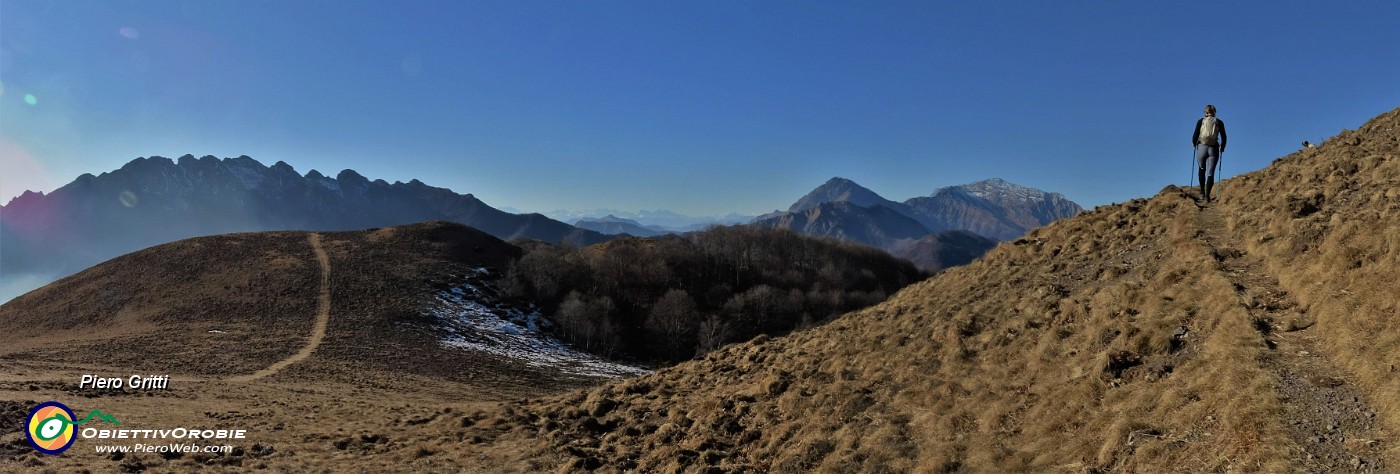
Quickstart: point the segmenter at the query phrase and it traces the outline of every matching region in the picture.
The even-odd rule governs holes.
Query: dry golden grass
[[[71,366],[118,367],[123,370],[218,378],[250,375],[305,348],[316,317],[322,270],[305,232],[270,232],[223,235],[190,239],[157,246],[110,260],[0,306],[0,360],[55,362]],[[444,351],[424,324],[423,303],[437,292],[462,283],[464,274],[483,267],[501,275],[511,258],[519,258],[519,249],[483,233],[457,224],[437,222],[366,231],[321,233],[321,244],[330,259],[330,310],[325,339],[311,358],[269,378],[278,382],[302,379],[356,383],[393,379],[396,374],[407,373],[495,388],[496,397],[539,395],[590,382],[514,361],[491,359],[463,351]]]
[[[213,375],[255,370],[283,357],[282,347],[295,347],[310,329],[315,307],[315,284],[319,271],[305,233],[236,234],[180,241],[118,257],[0,305],[0,357],[122,366],[155,371],[164,360],[189,361],[180,372]],[[211,269],[242,269],[234,271],[215,271]]]
[[[1322,341],[1321,348],[1343,369],[1339,376],[1362,389],[1392,437],[1384,443],[1391,468],[1400,468],[1400,443],[1392,433],[1400,433],[1400,288],[1400,190],[1400,109],[1375,118],[1357,130],[1343,132],[1317,148],[1305,150],[1277,160],[1268,170],[1231,180],[1222,189],[1222,211],[1230,217],[1230,229],[1252,254],[1261,255],[1270,269],[1316,323],[1312,329]]]
[[[516,435],[549,440],[532,454],[571,453],[578,468],[595,464],[652,471],[699,465],[792,472],[996,470],[1066,471],[1140,469],[1174,465],[1193,470],[1276,471],[1287,467],[1287,446],[1269,376],[1256,362],[1267,348],[1209,250],[1197,240],[1196,207],[1182,194],[1170,189],[1154,199],[1101,209],[1038,231],[1017,242],[1004,244],[982,261],[906,290],[886,303],[787,338],[733,346],[695,362],[625,383],[514,408],[536,414],[540,420],[517,429]],[[619,405],[599,415],[588,405]],[[1183,326],[1190,329],[1183,338],[1172,337]]]
[[[438,222],[359,232],[327,232],[320,239],[329,260],[330,313],[324,341],[310,355],[259,381],[236,381],[308,346],[322,274],[306,232],[283,232],[225,235],[174,242],[114,259],[0,306],[0,472],[156,471],[266,469],[281,472],[348,471],[456,471],[490,465],[483,457],[458,457],[473,438],[442,438],[441,433],[462,432],[463,415],[493,407],[503,399],[546,395],[596,382],[592,379],[461,350],[443,350],[436,336],[422,327],[422,301],[462,280],[464,272],[485,267],[499,274],[519,249],[465,226]],[[79,411],[102,409],[136,430],[188,427],[249,429],[248,440],[233,442],[239,452],[221,456],[136,454],[115,458],[93,452],[98,440],[82,440],[61,456],[45,456],[29,448],[22,432],[22,420],[37,402],[59,400]],[[170,389],[156,392],[81,390],[76,386],[82,373],[125,378],[132,374],[171,374]]]
[[[1169,186],[1153,198],[1102,207],[1002,244],[982,259],[907,288],[883,303],[782,338],[759,337],[657,373],[553,396],[483,404],[474,401],[491,397],[459,374],[418,372],[400,379],[393,352],[411,340],[365,341],[392,314],[375,307],[333,308],[334,314],[370,314],[337,333],[334,318],[321,364],[294,365],[276,377],[278,384],[219,385],[220,396],[184,392],[161,402],[128,405],[136,417],[208,402],[240,422],[283,423],[319,406],[315,422],[262,433],[282,454],[238,457],[243,466],[285,471],[322,470],[520,472],[591,470],[653,472],[1272,472],[1400,469],[1400,330],[1394,325],[1400,304],[1400,113],[1399,109],[1267,168],[1222,182],[1220,204],[1202,210],[1185,190]],[[373,238],[327,235],[334,269],[357,268],[333,278],[332,286],[395,295],[398,288],[375,289],[376,283],[412,281],[402,253],[387,253],[352,264],[341,263]],[[0,457],[0,466],[115,469],[116,461],[87,457],[44,458],[11,450]],[[30,400],[24,382],[51,368],[30,364],[0,387],[0,400]],[[1339,408],[1344,421],[1318,442],[1308,440]],[[67,397],[58,385],[39,384],[33,397]],[[182,470],[202,463],[178,459],[162,466]],[[0,435],[0,451],[14,444],[15,434]],[[358,301],[333,289],[333,300]],[[344,419],[344,426],[318,422],[323,418]],[[16,411],[0,402],[0,417]]]
[[[1113,471],[1275,472],[1304,469],[1311,446],[1300,444],[1299,420],[1288,419],[1298,401],[1281,382],[1289,370],[1313,370],[1276,355],[1278,340],[1260,316],[1295,310],[1298,321],[1317,318],[1306,334],[1339,368],[1334,376],[1360,387],[1358,405],[1374,407],[1380,425],[1344,434],[1375,435],[1388,454],[1363,460],[1363,466],[1400,466],[1394,447],[1400,380],[1389,366],[1399,360],[1400,334],[1394,327],[1400,211],[1397,201],[1396,115],[1391,111],[1357,132],[1344,133],[1315,152],[1288,157],[1274,167],[1227,181],[1220,188],[1225,200],[1214,209],[1200,209],[1185,191],[1170,186],[1152,199],[1106,206],[1034,231],[1019,241],[1004,243],[981,260],[904,290],[885,303],[786,338],[754,340],[650,376],[570,395],[508,406],[511,411],[528,413],[525,423],[509,423],[499,439],[517,449],[530,438],[541,439],[530,452],[502,455],[546,464],[564,454],[563,471],[601,466],[651,472],[698,468],[787,472]],[[1263,300],[1294,295],[1299,308],[1261,308]],[[1274,276],[1245,274],[1263,267]]]
[[[374,384],[350,384],[322,381],[302,383],[236,383],[206,379],[176,378],[168,390],[145,395],[105,395],[74,389],[78,375],[94,369],[16,362],[0,374],[0,472],[141,472],[219,472],[263,471],[293,473],[316,472],[459,472],[483,464],[481,458],[443,455],[449,445],[460,454],[472,441],[427,437],[423,434],[459,430],[462,416],[497,405],[490,393],[436,378],[406,375],[389,382],[390,390]],[[172,440],[81,440],[60,456],[41,455],[30,448],[18,429],[31,406],[46,400],[60,400],[76,411],[99,409],[121,421],[124,429],[168,429],[178,427],[248,430],[247,438],[226,443],[239,449],[235,454],[192,453],[168,457],[153,453],[130,453],[119,458],[95,452],[95,445],[170,444]],[[220,445],[225,442],[179,441],[185,443]]]

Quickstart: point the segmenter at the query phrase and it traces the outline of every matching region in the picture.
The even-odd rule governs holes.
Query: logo
[[[78,425],[105,423],[119,426],[123,424],[113,416],[98,410],[91,410],[85,418],[78,419],[70,408],[56,400],[39,404],[32,409],[26,422],[26,435],[31,445],[39,452],[50,455],[58,455],[71,447],[78,436],[88,439],[138,439],[142,440],[159,439],[212,440],[246,439],[247,429],[206,429],[179,427],[171,429],[150,429],[100,428],[89,426],[78,429]],[[158,446],[151,444],[141,444],[138,449],[146,449],[140,452],[169,452],[173,449],[184,449],[178,452],[192,452],[199,447],[195,444]]]
[[[71,410],[63,404],[55,401],[48,401],[40,404],[31,410],[26,425],[26,434],[30,443],[35,449],[44,454],[55,455],[59,454],[71,447],[75,439],[75,416]]]
[[[87,417],[81,420],[79,420],[74,424],[83,424],[93,420],[95,418],[108,423],[119,425],[121,424],[116,418],[109,414],[104,413],[99,410],[94,410],[89,413]]]
[[[53,455],[61,453],[71,447],[76,437],[75,426],[89,422],[95,419],[117,425],[121,424],[116,418],[99,410],[92,410],[85,419],[77,420],[73,411],[64,404],[54,401],[49,401],[32,408],[26,424],[26,433],[31,444],[37,450],[43,453]]]

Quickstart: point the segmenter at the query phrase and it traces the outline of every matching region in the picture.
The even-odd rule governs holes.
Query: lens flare
[[[119,29],[119,34],[124,37],[128,39],[136,39],[140,37],[140,31],[132,27],[124,27]]]
[[[0,133],[0,198],[6,202],[29,191],[43,192],[50,191],[57,187],[40,161],[24,147]],[[9,230],[14,230],[17,223],[8,221],[7,216],[0,216],[0,219],[7,219],[6,224],[12,226]],[[34,208],[31,212],[39,210]]]
[[[31,106],[37,105],[37,99],[34,95],[30,94],[25,94],[24,99],[25,103]]]
[[[119,195],[119,200],[122,205],[128,208],[134,208],[138,204],[138,200],[137,196],[133,193],[129,191],[122,191]]]

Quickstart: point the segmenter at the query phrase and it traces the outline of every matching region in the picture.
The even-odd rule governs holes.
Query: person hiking
[[[1202,196],[1207,203],[1211,201],[1211,193],[1214,183],[1214,175],[1217,164],[1226,147],[1226,132],[1224,123],[1216,117],[1216,108],[1212,105],[1207,105],[1204,110],[1204,117],[1198,120],[1193,131],[1192,144],[1195,150],[1198,177],[1201,184]]]

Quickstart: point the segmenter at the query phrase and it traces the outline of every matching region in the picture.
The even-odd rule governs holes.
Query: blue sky
[[[1400,6],[1393,2],[774,2],[538,1],[468,2],[49,1],[3,0],[0,6],[0,202],[26,189],[49,191],[84,173],[109,171],[138,156],[251,156],[269,165],[283,159],[300,171],[354,169],[371,178],[423,182],[475,194],[491,205],[533,211],[561,209],[668,209],[688,214],[757,213],[783,207],[832,176],[848,177],[896,201],[925,194],[938,187],[994,177],[1059,192],[1087,207],[1151,195],[1167,184],[1185,184],[1190,172],[1189,130],[1206,102],[1216,104],[1232,138],[1222,169],[1227,176],[1262,168],[1272,160],[1400,105]]]

